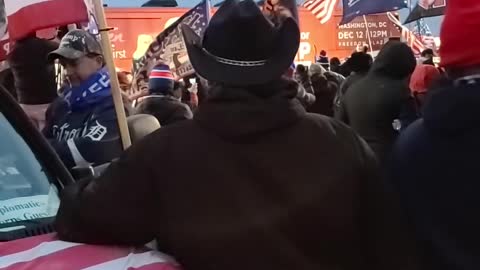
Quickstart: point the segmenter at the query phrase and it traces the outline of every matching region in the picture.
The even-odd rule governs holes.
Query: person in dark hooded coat
[[[348,91],[349,87],[359,81],[367,75],[373,62],[371,56],[363,52],[354,52],[348,61],[352,72],[346,79],[341,86],[341,97]]]
[[[174,256],[184,269],[207,270],[267,270],[312,270],[325,269],[348,270],[410,270],[412,265],[408,234],[395,206],[389,203],[389,196],[379,178],[374,155],[365,143],[350,128],[328,117],[307,113],[296,97],[297,83],[283,76],[295,58],[300,42],[300,31],[294,19],[288,16],[277,27],[267,20],[253,0],[227,0],[216,12],[205,31],[204,40],[185,24],[182,29],[190,61],[198,74],[209,81],[209,97],[198,109],[192,121],[185,121],[160,129],[132,146],[97,179],[80,182],[65,189],[57,218],[57,232],[64,240],[109,244],[144,244],[156,238],[160,250]]]
[[[341,107],[341,103],[345,94],[352,85],[364,78],[367,74],[372,64],[372,60],[371,56],[363,52],[354,52],[350,58],[347,61],[351,71],[350,75],[344,80],[337,92],[334,99],[334,108],[337,115],[340,107]],[[338,119],[341,116],[337,116]]]
[[[389,184],[398,194],[401,202],[419,241],[418,247],[424,251],[423,269],[448,270],[473,270],[480,269],[480,221],[479,217],[480,201],[480,185],[478,174],[480,145],[480,54],[477,49],[480,45],[477,26],[480,22],[480,2],[476,0],[449,1],[440,35],[442,42],[440,50],[441,61],[440,65],[445,68],[447,77],[434,84],[429,91],[429,96],[423,110],[423,118],[413,123],[400,136],[393,150],[389,173]]]
[[[363,137],[374,151],[382,163],[388,154],[399,132],[394,123],[406,123],[409,121],[401,121],[401,117],[407,106],[411,106],[412,115],[404,116],[412,121],[416,118],[414,104],[410,97],[410,92],[408,86],[408,79],[414,70],[416,65],[416,61],[411,48],[405,44],[398,41],[389,41],[382,49],[378,55],[374,63],[370,72],[366,75],[364,79],[351,86],[344,97],[337,117],[341,120],[348,124]]]

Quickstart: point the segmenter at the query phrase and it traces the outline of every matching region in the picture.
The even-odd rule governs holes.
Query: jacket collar
[[[480,125],[480,109],[478,105],[480,102],[480,82],[472,79],[467,79],[462,82],[458,81],[443,80],[439,83],[439,87],[430,90],[431,94],[426,103],[423,114],[425,125],[430,129],[440,130],[445,133],[455,133],[459,134],[463,131],[470,129],[477,129]]]
[[[275,95],[268,97],[260,97],[243,89],[235,89],[222,87],[218,87],[210,91],[212,94],[206,102],[200,106],[193,119],[202,127],[207,129],[225,139],[231,141],[250,141],[255,140],[265,134],[287,128],[297,122],[306,113],[305,110],[298,100],[294,98],[297,92],[296,88],[280,89]]]

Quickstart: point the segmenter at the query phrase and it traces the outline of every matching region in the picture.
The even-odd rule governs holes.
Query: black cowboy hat
[[[184,38],[190,60],[196,72],[202,77],[210,81],[242,86],[263,84],[279,78],[291,66],[299,46],[300,34],[298,26],[293,18],[286,18],[277,26],[273,25],[262,13],[254,1],[250,0],[241,1],[235,0],[227,0],[219,9],[212,18],[202,40],[192,29],[184,24],[182,28]]]

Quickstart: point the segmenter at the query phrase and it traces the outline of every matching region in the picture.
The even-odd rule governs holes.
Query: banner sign
[[[408,23],[421,19],[421,18],[438,16],[443,15],[447,4],[447,0],[419,0],[418,4],[417,5],[409,15],[406,20],[404,24]]]
[[[130,99],[135,99],[144,95],[148,92],[148,76],[153,67],[158,63],[162,62],[170,66],[175,79],[183,78],[192,74],[195,72],[189,60],[182,34],[181,26],[186,25],[195,31],[197,35],[202,36],[208,24],[210,13],[210,6],[208,0],[203,0],[201,3],[187,12],[174,23],[157,36],[155,40],[150,45],[146,53],[136,64],[136,68],[133,81],[132,89],[129,94]]]
[[[407,0],[384,0],[380,1],[362,0],[343,0],[343,18],[340,24],[346,24],[354,19],[359,16],[379,13],[383,13],[388,11],[392,11],[408,7],[407,6]]]
[[[382,49],[381,48],[386,42],[385,40],[393,36],[400,36],[400,32],[396,26],[391,22],[386,14],[379,14],[375,15],[371,15],[365,16],[365,21],[363,17],[364,16],[355,18],[352,22],[337,26],[337,49],[342,50],[354,50],[357,45],[367,45],[372,46],[371,50],[374,51]]]

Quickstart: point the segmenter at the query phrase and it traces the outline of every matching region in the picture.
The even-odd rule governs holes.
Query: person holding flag
[[[57,59],[66,70],[67,83],[64,87],[63,96],[53,103],[47,111],[47,124],[43,132],[68,168],[72,168],[76,166],[100,165],[109,162],[120,155],[123,150],[118,130],[117,119],[111,94],[110,75],[104,67],[104,61],[101,46],[94,36],[83,30],[72,30],[62,38],[59,48],[49,54],[49,61]]]

